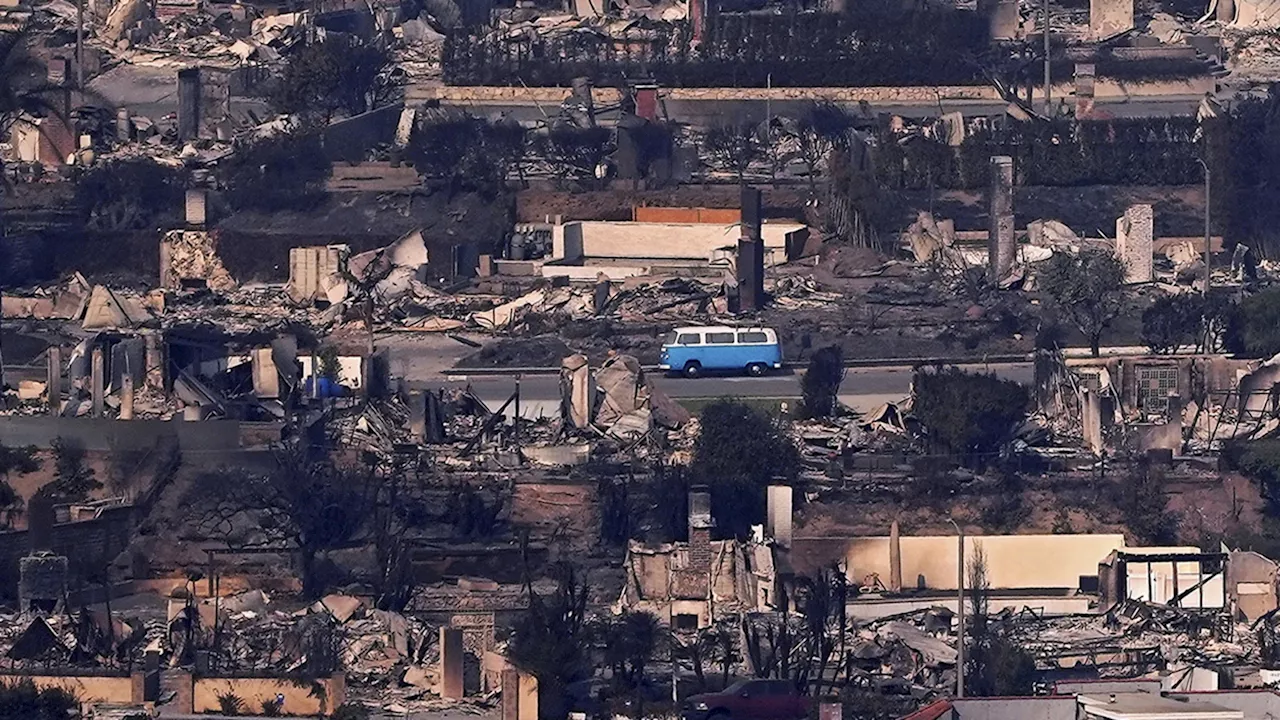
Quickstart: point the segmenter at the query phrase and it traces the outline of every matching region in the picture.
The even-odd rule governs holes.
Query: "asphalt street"
[[[768,114],[796,116],[810,104],[812,100],[780,100],[767,103],[761,100],[667,100],[663,103],[668,117],[693,125],[713,125],[730,118],[739,121],[762,122]],[[1191,115],[1196,111],[1203,96],[1177,96],[1125,98],[1101,98],[1095,101],[1095,108],[1116,117],[1157,117]],[[944,112],[959,111],[966,115],[1000,115],[1007,109],[1007,103],[983,101],[957,101],[945,100],[940,103],[870,104],[870,110],[876,114],[884,113],[906,117],[935,117]],[[448,104],[466,108],[472,113],[483,116],[503,115],[521,122],[534,122],[559,113],[556,106],[540,106],[530,103],[486,103],[444,102]],[[609,126],[616,121],[617,112],[605,109],[596,116],[599,122]],[[857,111],[858,103],[843,103],[851,110]]]
[[[732,376],[712,376],[692,380],[679,377],[653,375],[656,386],[669,396],[679,399],[730,397],[757,399],[799,398],[801,372],[785,372],[760,378]],[[909,393],[912,371],[910,367],[849,368],[841,388],[841,400],[854,409],[867,411],[885,402],[899,401]],[[425,388],[463,388],[468,387],[492,409],[496,409],[514,392],[516,377],[484,375],[469,376],[460,370],[444,379],[412,384]],[[521,414],[526,417],[553,416],[559,413],[559,377],[554,375],[531,375],[520,378],[521,398]],[[1031,363],[960,365],[970,371],[990,371],[1003,378],[1026,384],[1033,382],[1033,367]]]

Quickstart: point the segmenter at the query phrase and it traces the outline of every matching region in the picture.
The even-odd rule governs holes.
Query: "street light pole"
[[[84,24],[84,4],[85,0],[77,0],[77,14],[76,37],[75,55],[76,63],[76,87],[78,91],[83,92],[84,85],[83,78],[83,67],[84,63],[83,48]]]
[[[1043,7],[1043,31],[1044,57],[1044,82],[1045,116],[1052,116],[1051,95],[1050,46],[1050,9],[1049,0],[1044,0]]]
[[[965,569],[964,535],[962,530],[953,519],[947,518],[957,532],[958,556],[958,571],[957,616],[958,624],[956,698],[964,698],[965,652],[965,611],[964,607]]]
[[[1207,298],[1210,291],[1211,276],[1210,272],[1211,254],[1210,215],[1210,196],[1211,176],[1209,167],[1203,159],[1197,158],[1204,171],[1204,257],[1204,293]]]

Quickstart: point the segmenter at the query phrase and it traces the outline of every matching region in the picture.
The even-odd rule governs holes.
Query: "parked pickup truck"
[[[798,693],[792,682],[783,680],[742,680],[732,684],[720,692],[695,695],[687,699],[683,712],[683,720],[786,720],[808,717],[811,705],[810,699]]]

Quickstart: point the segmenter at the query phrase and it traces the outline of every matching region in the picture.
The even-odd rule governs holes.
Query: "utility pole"
[[[1050,9],[1049,0],[1043,0],[1043,33],[1044,55],[1044,88],[1045,110],[1046,116],[1052,116],[1051,99],[1051,91],[1050,46]]]
[[[957,665],[956,698],[964,698],[965,652],[965,612],[964,607],[965,573],[964,535],[962,530],[954,520],[949,518],[950,522],[956,530],[958,547],[958,567],[957,618],[958,623],[957,638]]]
[[[1209,167],[1204,160],[1197,158],[1204,170],[1204,194],[1205,198],[1204,219],[1204,296],[1208,296],[1210,291],[1211,277],[1210,271],[1211,257],[1210,212],[1210,195],[1211,175]]]
[[[84,88],[83,67],[84,63],[83,50],[84,24],[84,4],[85,0],[77,0],[77,7],[76,44],[75,48],[76,70],[76,89],[82,93]]]

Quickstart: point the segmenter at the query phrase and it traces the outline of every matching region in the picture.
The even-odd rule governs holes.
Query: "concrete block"
[[[516,720],[539,720],[538,687],[537,677],[525,672],[518,672],[518,712]]]
[[[204,189],[195,188],[186,190],[185,199],[185,216],[187,225],[199,228],[205,227],[206,221],[206,207],[207,195]]]
[[[117,112],[116,124],[117,140],[122,143],[129,143],[132,137],[133,127],[130,112],[128,108],[119,108]]]
[[[91,385],[92,411],[94,417],[102,417],[103,413],[105,398],[104,354],[101,346],[95,346],[92,351],[91,360]]]
[[[164,371],[163,352],[159,335],[150,333],[144,336],[145,350],[145,381],[147,389],[155,391],[164,391],[164,379],[165,375]]]
[[[131,375],[125,374],[122,379],[122,384],[120,398],[119,420],[132,420],[134,413],[134,390],[133,379]]]
[[[280,374],[273,356],[273,349],[269,347],[255,348],[252,354],[252,371],[255,396],[261,399],[274,399],[280,397]]]
[[[996,41],[1009,41],[1018,39],[1020,22],[1019,3],[1015,0],[998,0],[990,4],[988,18],[989,31],[991,40]]]
[[[61,379],[62,373],[60,348],[51,345],[47,352],[47,368],[46,385],[49,414],[55,416],[59,415],[61,410]]]
[[[408,402],[410,431],[414,441],[420,444],[425,441],[427,420],[427,393],[420,391],[415,391],[410,393]]]
[[[459,589],[471,592],[494,592],[498,591],[500,586],[496,581],[488,578],[464,576],[458,579],[457,585]]]
[[[896,519],[891,523],[890,534],[890,552],[889,561],[890,567],[889,590],[899,593],[902,589],[902,566],[900,524]]]
[[[547,446],[530,446],[522,449],[525,458],[536,465],[551,466],[576,466],[586,464],[590,457],[591,445],[587,443],[570,444]]]
[[[1102,40],[1130,30],[1134,27],[1135,4],[1134,0],[1090,0],[1090,36],[1095,40]]]
[[[22,380],[18,382],[17,393],[18,399],[24,401],[37,400],[44,394],[47,384],[38,381],[26,380]]]
[[[520,717],[519,710],[519,685],[520,675],[519,671],[513,668],[506,668],[501,673],[501,720],[516,720]]]
[[[1080,391],[1082,431],[1086,447],[1095,454],[1101,455],[1103,449],[1101,430],[1100,405],[1100,396],[1086,387]]]
[[[440,627],[440,694],[443,699],[461,700],[464,695],[464,651],[463,634],[460,629],[448,627]]]
[[[790,547],[792,539],[793,499],[793,490],[790,486],[780,485],[770,485],[767,489],[767,495],[766,536],[772,538],[780,547]]]
[[[350,251],[347,245],[330,245],[294,248],[290,249],[290,275],[286,291],[295,302],[304,303],[322,301],[331,305],[346,298],[347,290],[345,278]]]

